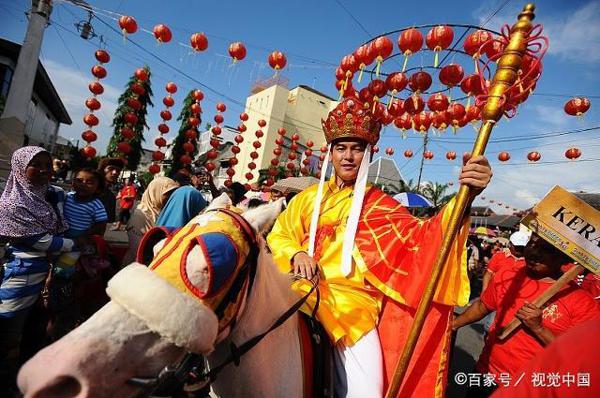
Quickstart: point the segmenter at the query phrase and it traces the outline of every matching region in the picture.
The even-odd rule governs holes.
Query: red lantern
[[[279,160],[275,158],[271,160],[271,164],[274,166],[277,166],[279,164]]]
[[[288,155],[288,159],[291,160],[295,160],[297,158],[297,154],[294,152],[290,152]]]
[[[134,98],[128,98],[127,101],[127,105],[133,109],[133,110],[137,111],[141,109],[142,105],[140,101]]]
[[[564,106],[564,110],[568,115],[575,116],[579,116],[587,112],[591,106],[589,99],[584,97],[575,97],[566,102]]]
[[[422,48],[423,42],[423,37],[421,33],[417,28],[411,28],[404,31],[399,35],[398,42],[398,46],[401,52],[406,56],[410,55],[417,52]]]
[[[430,74],[424,71],[420,71],[410,76],[409,82],[409,87],[415,92],[424,92],[431,87],[432,81]]]
[[[165,25],[163,24],[159,24],[154,27],[153,30],[154,37],[156,38],[159,43],[166,43],[172,40],[172,33],[170,29]]]
[[[277,71],[283,69],[285,66],[287,61],[285,56],[282,52],[278,51],[273,51],[269,56],[268,58],[268,62],[271,67],[272,68]]]
[[[153,164],[149,166],[149,169],[148,169],[151,174],[156,174],[160,172],[160,166],[156,164]]]
[[[142,68],[138,68],[135,72],[135,74],[136,78],[142,82],[146,82],[148,79],[148,73],[146,69]]]
[[[131,84],[130,88],[132,92],[140,96],[145,94],[146,90],[145,89],[142,85],[136,83],[132,83],[134,84]]]
[[[394,149],[390,147],[387,147],[385,151],[385,153],[389,156],[393,156],[394,152]]]
[[[105,68],[103,66],[99,65],[96,65],[92,67],[91,71],[95,78],[102,79],[106,77],[107,76],[107,72]]]
[[[84,157],[88,158],[92,158],[96,156],[96,149],[93,147],[88,145],[81,149],[81,152]]]
[[[195,150],[195,146],[190,142],[185,142],[182,146],[182,147],[185,153],[186,152],[190,153],[193,152]]]
[[[135,134],[134,130],[128,127],[123,127],[120,131],[121,134],[124,138],[129,139],[133,138],[135,135]]]
[[[130,124],[133,125],[137,124],[138,120],[137,114],[129,112],[123,116],[123,118],[125,122]]]
[[[394,72],[389,75],[386,79],[385,83],[388,89],[388,90],[392,91],[392,96],[406,88],[408,83],[408,79],[404,73],[400,72]]]
[[[161,134],[167,134],[170,130],[167,124],[163,123],[162,123],[158,125],[158,129]]]
[[[424,110],[425,104],[423,100],[420,96],[416,95],[412,95],[412,96],[406,99],[404,103],[404,107],[406,112],[412,115],[414,115],[419,113]]]
[[[470,55],[475,57],[479,57],[482,49],[487,43],[493,39],[492,34],[486,31],[482,30],[477,30],[471,33],[465,40],[463,44],[463,47],[466,53]]]
[[[264,127],[266,126],[266,121],[262,119],[261,118],[258,122],[259,127],[263,128]]]
[[[91,114],[86,114],[83,119],[84,123],[90,127],[97,126],[99,122],[99,120],[95,115],[90,113]]]
[[[257,165],[255,164],[257,163],[251,162],[249,164],[248,162],[248,167],[251,171],[252,170],[256,169]]]
[[[254,176],[253,175],[253,174],[249,172],[245,174],[246,179],[248,180],[252,180]]]
[[[225,112],[226,110],[226,105],[223,103],[217,103],[216,108],[219,112]]]
[[[286,167],[290,170],[296,169],[295,168],[295,164],[291,162],[287,163]]]
[[[232,178],[235,174],[235,170],[231,168],[228,168],[226,172],[229,177]]]
[[[450,151],[446,153],[446,158],[451,161],[456,159],[456,152],[452,151]]]
[[[130,153],[132,149],[130,144],[126,142],[119,142],[117,145],[117,149],[124,154],[128,154]]]
[[[379,147],[376,145],[374,145],[372,149],[372,153],[378,153],[379,151]]]
[[[433,158],[434,156],[433,152],[429,151],[425,151],[423,155],[424,158],[428,160],[434,159]]]
[[[204,99],[204,95],[202,91],[200,90],[194,90],[192,94],[193,98],[197,101],[201,101]]]
[[[167,145],[167,141],[162,137],[159,137],[155,139],[155,145],[160,148],[161,147],[165,147]]]
[[[153,160],[156,161],[161,161],[165,158],[165,154],[163,152],[159,151],[154,151],[152,155]]]
[[[99,95],[103,93],[104,91],[104,89],[101,83],[97,82],[93,82],[88,85],[88,87],[90,92],[95,95]]]
[[[90,130],[87,130],[83,132],[81,136],[83,140],[89,143],[97,140],[97,135],[94,131]]]
[[[99,63],[108,63],[110,60],[110,56],[108,52],[104,50],[97,50],[95,53],[95,57]]]
[[[261,138],[264,136],[264,132],[262,130],[258,130],[255,132],[255,136],[260,139]]]
[[[536,151],[531,151],[533,152],[528,153],[527,157],[529,161],[534,162],[536,162],[540,160],[541,159],[541,155],[540,153]]]
[[[508,152],[504,151],[503,151],[498,154],[498,160],[502,162],[505,162],[509,160],[510,159],[510,155]]]
[[[259,153],[255,151],[253,151],[250,153],[250,157],[253,159],[257,159],[259,157]]]
[[[275,138],[275,143],[279,146],[283,145],[284,142],[282,138],[277,138],[276,140]]]
[[[119,26],[124,34],[132,34],[136,32],[138,28],[136,20],[133,17],[124,15],[119,18]]]
[[[372,47],[375,54],[377,63],[376,73],[377,77],[379,74],[380,66],[384,59],[389,57],[393,50],[393,44],[391,40],[385,36],[381,36],[377,38],[372,42]]]
[[[394,117],[398,117],[402,115],[405,111],[404,106],[404,101],[400,99],[398,99],[392,98],[389,103],[388,106],[388,112]]]
[[[451,63],[443,67],[442,67],[439,73],[439,79],[441,83],[449,87],[453,87],[460,84],[464,76],[464,70],[462,66],[454,63]]]
[[[376,96],[377,98],[375,99],[382,98],[386,95],[387,91],[387,87],[384,81],[383,81],[379,79],[374,79],[369,83],[368,87],[369,91],[374,95],[374,99]]]
[[[426,38],[426,44],[429,49],[435,52],[434,68],[438,66],[438,56],[439,52],[448,48],[451,44],[453,40],[454,36],[453,30],[448,26],[443,25],[439,25],[434,27],[427,33]]]
[[[443,131],[448,127],[449,123],[449,119],[447,111],[443,111],[441,112],[435,112],[433,116],[432,117],[432,125],[435,129]]]
[[[466,94],[470,96],[472,95],[474,96],[481,95],[484,91],[480,76],[477,73],[472,75],[468,76],[462,81],[461,86],[461,90]]]
[[[481,119],[481,109],[474,105],[468,105],[466,108],[466,115],[465,117],[468,122],[473,122]]]
[[[237,154],[239,154],[241,150],[239,146],[235,145],[231,148],[232,153]]]
[[[419,132],[424,133],[428,130],[431,125],[432,121],[431,113],[427,112],[420,112],[412,118],[413,124],[414,129]]]
[[[230,55],[233,59],[233,63],[235,63],[242,60],[246,57],[247,53],[246,49],[243,43],[241,42],[233,42],[235,43],[231,43],[228,50]]]
[[[259,141],[255,141],[254,143],[253,141],[253,147],[257,149],[261,147],[262,145]]]
[[[172,116],[171,112],[168,110],[163,110],[160,112],[160,116],[163,120],[167,121],[171,120]]]
[[[221,142],[217,139],[211,139],[210,142],[211,147],[216,148],[214,149],[219,149]]]
[[[398,128],[404,131],[409,130],[412,126],[412,118],[410,114],[409,113],[405,113],[395,119],[394,120],[394,125]]]
[[[280,156],[282,152],[282,149],[280,147],[276,147],[273,151],[273,154],[276,156]]]
[[[247,129],[247,127],[243,124],[241,124],[237,126],[237,130],[241,133],[245,132]]]
[[[88,98],[85,103],[86,107],[91,111],[95,111],[101,108],[101,104],[97,99],[92,97],[93,98]]]
[[[172,107],[174,104],[174,98],[169,95],[163,98],[163,104],[168,107]]]
[[[201,107],[198,103],[194,103],[190,105],[190,110],[193,114],[197,115],[201,113]]]
[[[495,39],[491,40],[493,41],[487,42],[489,43],[485,46],[484,51],[490,60],[494,60],[498,58],[502,53],[504,49],[505,45],[502,41]]]
[[[220,114],[218,114],[213,117],[215,118],[213,118],[216,123],[219,124],[223,123],[224,119],[224,117]]]
[[[433,111],[440,112],[446,111],[449,105],[449,101],[447,96],[441,93],[437,93],[430,96],[427,102],[428,108]]]
[[[191,164],[192,162],[192,158],[188,155],[182,155],[180,158],[180,162],[184,164]]]
[[[189,117],[188,120],[188,124],[194,127],[197,127],[200,123],[200,119],[195,117]]]
[[[195,33],[191,35],[190,40],[190,44],[193,49],[198,52],[206,50],[208,46],[208,40],[205,34],[203,33]]]
[[[234,139],[236,143],[241,144],[244,140],[244,138],[240,135],[236,135]]]
[[[574,147],[567,149],[567,151],[565,153],[565,157],[566,157],[570,160],[572,160],[576,159],[580,157],[582,153],[581,152],[578,148]]]
[[[191,129],[189,129],[185,131],[185,137],[191,140],[195,140],[197,138],[197,134],[195,130]]]
[[[298,141],[300,138],[300,137],[296,132],[295,134],[293,134],[291,138],[293,142],[294,141]],[[297,145],[296,146],[297,148]]]
[[[343,57],[340,65],[341,68],[344,73],[343,78],[347,78],[352,76],[354,72],[358,70],[359,66],[358,62],[353,54],[351,54]]]
[[[464,107],[461,103],[453,102],[448,108],[447,112],[448,112],[449,120],[453,126],[458,126],[461,121],[465,116],[466,115],[466,111]]]
[[[172,94],[176,93],[178,88],[176,84],[173,82],[168,82],[165,87],[166,91],[171,94]]]

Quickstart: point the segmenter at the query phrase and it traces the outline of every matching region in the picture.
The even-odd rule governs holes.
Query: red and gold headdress
[[[381,122],[374,116],[370,110],[370,106],[364,106],[357,98],[346,98],[334,109],[328,115],[327,120],[322,120],[322,125],[326,140],[328,144],[334,140],[340,138],[359,138],[364,140],[371,145],[375,145],[379,139],[380,133],[382,126]]]

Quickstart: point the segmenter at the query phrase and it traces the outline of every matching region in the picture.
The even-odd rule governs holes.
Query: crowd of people
[[[124,266],[134,261],[142,236],[154,227],[180,228],[201,212],[211,200],[223,193],[229,196],[233,204],[253,208],[266,203],[260,198],[246,198],[247,191],[244,185],[235,182],[230,188],[219,190],[205,169],[188,167],[174,171],[169,177],[157,176],[144,188],[131,177],[121,180],[125,164],[122,159],[104,158],[96,168],[87,167],[72,171],[71,188],[68,193],[50,183],[58,165],[42,147],[19,148],[13,155],[10,174],[1,198],[0,217],[0,243],[3,249],[0,295],[0,385],[15,388],[15,376],[20,365],[42,347],[60,338],[83,322],[108,301],[104,289],[108,280]],[[304,191],[293,201],[287,196],[286,207],[268,237],[268,244],[279,249],[273,255],[280,269],[309,279],[320,273],[320,300],[317,316],[335,345],[336,389],[342,396],[381,396],[395,354],[386,351],[401,329],[407,331],[412,315],[389,299],[401,297],[408,306],[422,282],[413,278],[410,286],[379,273],[387,259],[407,258],[398,272],[411,269],[419,256],[426,257],[440,246],[435,237],[444,231],[444,212],[451,210],[452,203],[435,216],[425,221],[415,218],[384,197],[367,194],[360,206],[375,206],[369,217],[382,212],[383,225],[369,227],[379,230],[376,238],[355,225],[351,239],[364,254],[375,241],[384,257],[367,257],[373,264],[348,270],[344,269],[349,215],[356,199],[354,183],[367,145],[352,137],[334,141],[332,151],[335,179]],[[423,330],[443,342],[448,331],[485,319],[485,345],[474,373],[515,376],[559,336],[588,321],[600,320],[599,297],[572,283],[542,307],[532,302],[572,265],[572,260],[534,233],[523,230],[511,234],[507,246],[462,235],[455,242],[457,253],[466,248],[471,287],[475,280],[482,282],[481,295],[473,299],[465,312],[453,318],[446,331]],[[461,172],[461,181],[480,193],[492,177],[486,158],[481,157],[469,162]],[[451,310],[470,288],[461,280],[439,291],[433,308],[451,319]],[[104,239],[107,229],[127,231],[129,247],[123,258],[116,258]],[[448,350],[440,345],[423,364],[423,377],[429,377],[428,369],[447,360]],[[320,226],[313,236],[309,228],[313,215],[306,211],[320,194],[324,210],[317,216]],[[411,236],[410,248],[393,237],[379,241],[390,229],[390,223]],[[505,326],[515,317],[524,325],[509,338],[503,341],[499,336]],[[414,393],[418,387],[427,396],[441,391],[436,383],[427,386],[407,383],[403,388]],[[469,397],[489,396],[497,386],[485,385],[469,389]],[[459,256],[447,264],[448,273],[458,275],[462,263]],[[308,285],[301,280],[292,288],[304,293]],[[386,329],[381,326],[388,317],[393,317],[394,328]],[[272,191],[271,201],[283,196],[282,192]],[[389,220],[391,208],[398,219]]]

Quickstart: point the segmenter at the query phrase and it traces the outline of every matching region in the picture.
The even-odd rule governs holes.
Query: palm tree
[[[422,190],[422,194],[433,203],[433,207],[437,208],[441,207],[451,200],[455,194],[446,194],[447,189],[448,191],[449,185],[447,184],[441,184],[436,182],[432,184],[430,183],[425,186]]]
[[[405,180],[400,180],[401,190],[401,192],[419,193],[419,187],[412,178],[407,182],[403,181]]]

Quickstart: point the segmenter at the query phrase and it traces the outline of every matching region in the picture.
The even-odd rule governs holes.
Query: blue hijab
[[[170,197],[161,212],[155,225],[171,228],[180,228],[186,225],[190,220],[196,216],[207,206],[207,202],[199,191],[190,185],[177,188]]]

